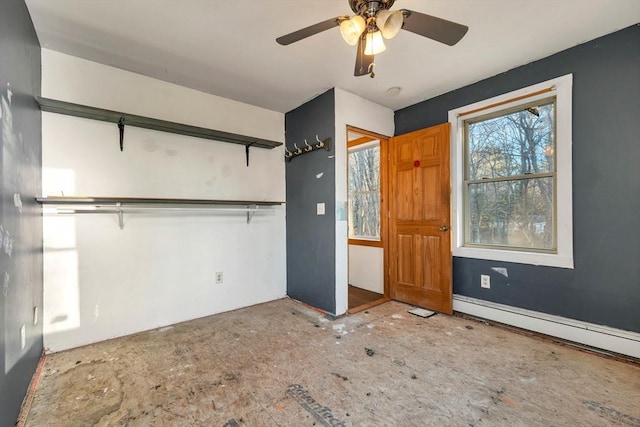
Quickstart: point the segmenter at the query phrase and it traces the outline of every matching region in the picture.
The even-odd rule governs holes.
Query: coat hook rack
[[[304,142],[304,146],[301,148],[297,146],[297,142],[293,144],[295,150],[290,150],[285,144],[285,160],[290,161],[295,157],[303,154],[322,149],[329,151],[331,151],[332,145],[332,141],[331,136],[321,141],[318,135],[315,136],[317,143],[310,145],[305,138]]]

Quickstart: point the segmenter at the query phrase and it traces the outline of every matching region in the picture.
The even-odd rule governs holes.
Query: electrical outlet
[[[220,284],[223,283],[223,272],[216,272],[215,275],[215,280],[216,284]]]
[[[488,275],[481,275],[481,287],[489,289],[490,287],[490,276]]]
[[[33,324],[34,326],[38,324],[39,316],[39,310],[38,306],[34,306],[33,311]]]
[[[23,324],[20,329],[21,348],[22,351],[25,348],[26,344],[26,326],[27,325]]]

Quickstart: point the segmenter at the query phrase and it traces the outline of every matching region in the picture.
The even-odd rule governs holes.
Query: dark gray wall
[[[395,115],[396,135],[448,121],[448,110],[573,72],[573,193],[574,257],[575,269],[571,270],[454,257],[453,274],[454,293],[636,332],[640,331],[640,27],[636,25],[493,77],[398,111]],[[492,274],[492,286],[489,290],[480,288],[480,274]],[[491,273],[490,267],[508,267],[509,279]]]
[[[291,297],[333,314],[336,312],[335,290],[335,150],[332,146],[332,151],[319,150],[294,157],[286,166],[287,295]],[[294,142],[299,148],[306,138],[309,144],[315,141],[316,135],[322,140],[330,136],[335,142],[335,103],[334,90],[331,89],[285,115],[285,143],[289,150],[294,150]],[[325,203],[325,215],[316,215],[316,203]]]
[[[0,253],[0,426],[14,426],[20,407],[42,351],[42,306],[43,284],[42,255],[42,225],[41,210],[33,198],[41,194],[41,113],[33,97],[40,95],[40,47],[24,0],[0,0],[0,96],[1,108],[0,159],[2,180],[0,184],[0,230],[2,243]],[[22,351],[20,340],[20,327],[23,323],[26,327],[26,346]],[[39,318],[37,326],[33,324],[33,306],[39,306]]]

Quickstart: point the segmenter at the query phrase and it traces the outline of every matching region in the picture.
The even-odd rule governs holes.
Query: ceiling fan
[[[354,16],[338,16],[301,29],[275,39],[280,45],[287,45],[332,28],[339,25],[342,38],[350,45],[357,45],[357,51],[354,76],[370,75],[373,79],[374,56],[386,50],[383,39],[391,39],[403,29],[451,46],[459,42],[468,30],[467,26],[433,16],[406,9],[391,11],[395,0],[348,0]]]

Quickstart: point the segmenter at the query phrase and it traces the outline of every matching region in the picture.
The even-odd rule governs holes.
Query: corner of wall
[[[42,314],[43,282],[42,251],[42,210],[34,199],[41,194],[41,112],[34,98],[40,95],[41,69],[40,46],[24,0],[2,0],[0,4],[0,84],[0,159],[0,193],[3,201],[0,205],[0,240],[3,250],[0,254],[0,343],[0,425],[15,425],[22,402],[42,354]],[[38,307],[38,317],[33,314]]]
[[[344,314],[348,308],[348,237],[347,206],[348,194],[347,185],[347,136],[346,129],[347,125],[384,135],[392,136],[394,132],[394,111],[378,104],[339,88],[335,88],[335,165],[336,169],[335,180],[336,223],[335,230],[335,255],[336,275],[335,279],[336,289],[336,315]]]
[[[339,214],[335,196],[336,153],[335,114],[335,91],[331,89],[287,113],[285,117],[286,139],[285,143],[289,151],[295,151],[295,146],[302,147],[305,141],[315,141],[316,136],[320,139],[331,138],[334,142],[330,151],[320,150],[312,151],[295,157],[286,163],[286,191],[287,277],[287,294],[291,297],[333,314],[336,314],[335,275],[335,236],[336,218]],[[323,208],[325,213],[319,213]]]

